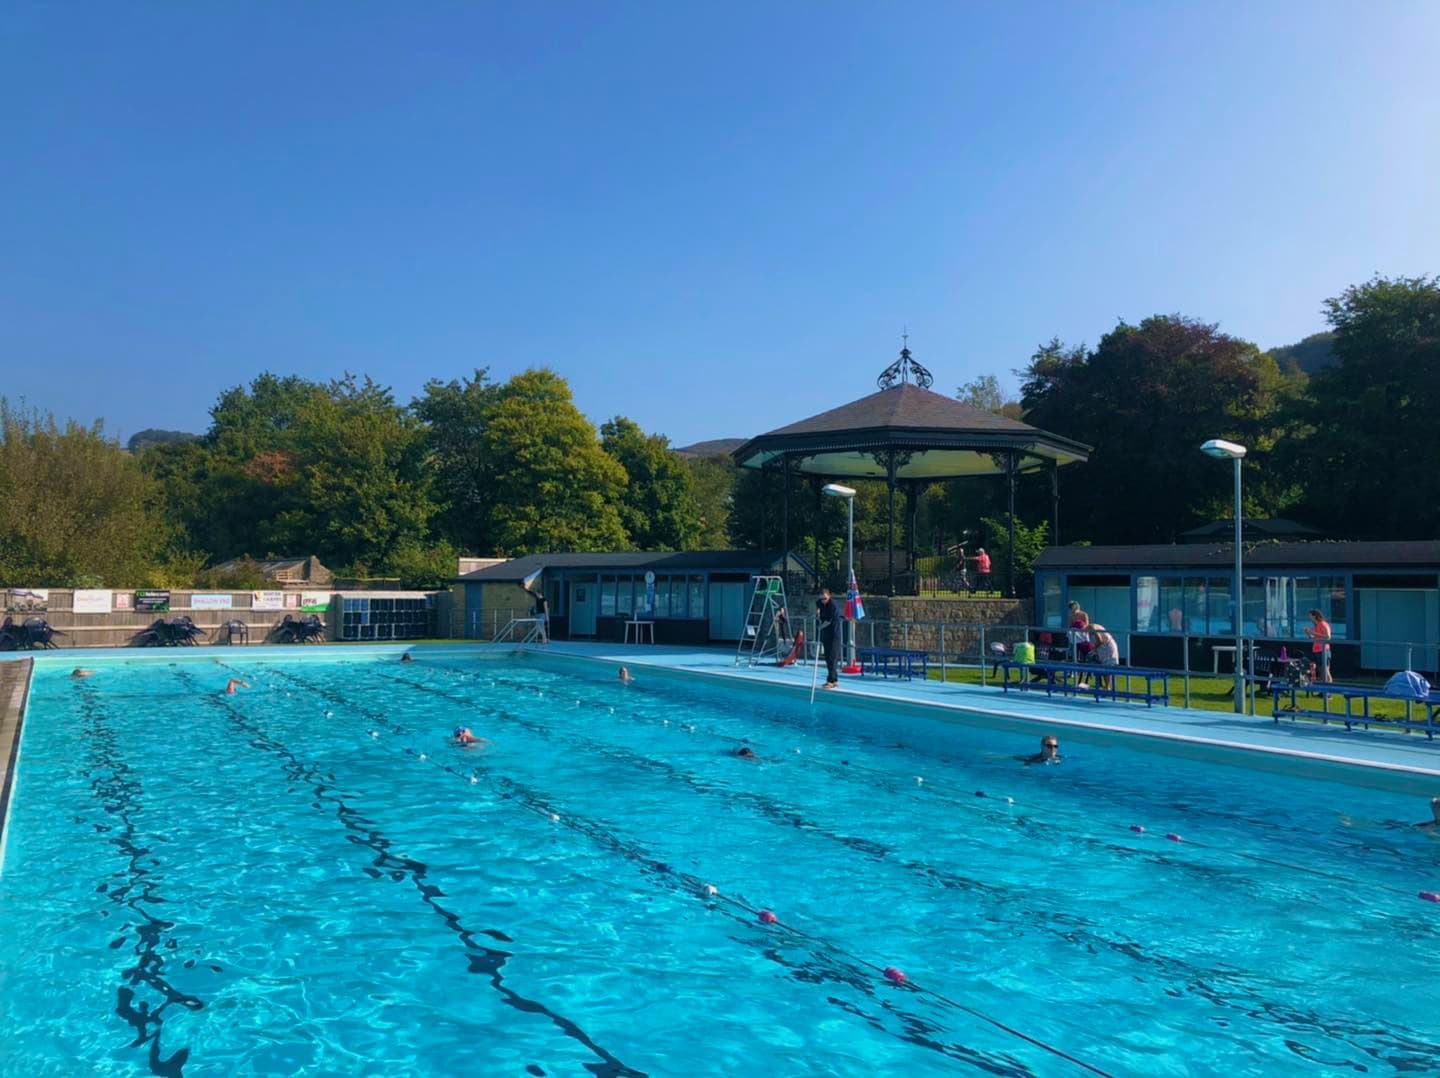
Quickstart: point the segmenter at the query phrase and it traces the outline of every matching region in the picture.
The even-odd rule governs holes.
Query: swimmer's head
[[[1042,738],[1041,755],[1047,758],[1057,755],[1059,750],[1058,738],[1053,735],[1046,735]]]
[[[735,756],[743,758],[755,758],[756,754],[749,746],[743,746],[735,751]]]
[[[473,736],[469,728],[464,726],[457,726],[453,732],[453,737],[457,740],[464,740]]]
[[[623,666],[619,668],[618,679],[623,682],[631,681],[631,675],[627,667]]]
[[[1430,803],[1433,817],[1437,824],[1440,825],[1440,797],[1433,797]]]

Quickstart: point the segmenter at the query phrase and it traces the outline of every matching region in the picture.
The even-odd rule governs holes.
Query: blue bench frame
[[[918,676],[923,679],[928,678],[928,653],[922,650],[869,647],[856,649],[862,672],[889,678],[893,662],[895,675],[902,679],[911,679],[917,676],[916,668],[918,664]]]
[[[1359,724],[1368,730],[1372,723],[1424,730],[1428,739],[1433,740],[1436,732],[1436,715],[1440,708],[1440,696],[1433,692],[1427,698],[1410,700],[1388,695],[1381,689],[1321,683],[1313,683],[1304,687],[1282,684],[1271,684],[1269,688],[1272,695],[1272,719],[1278,724],[1282,716],[1294,720],[1299,717],[1316,718],[1327,724],[1331,721],[1342,722],[1349,731]],[[1370,699],[1393,700],[1418,704],[1426,709],[1426,720],[1371,715]],[[1321,696],[1320,707],[1302,707],[1299,697],[1303,693]],[[1345,703],[1344,713],[1328,711],[1330,697],[1340,697]],[[1361,713],[1355,714],[1352,703],[1357,700],[1361,701]],[[1282,706],[1282,699],[1288,699],[1288,706]]]
[[[1002,661],[999,665],[1004,674],[1002,689],[1007,693],[1012,686],[1019,691],[1045,690],[1047,695],[1093,695],[1096,700],[1143,700],[1149,708],[1156,703],[1166,704],[1169,700],[1169,671],[1125,666],[1105,666],[1095,663],[1045,662],[1023,663],[1011,659]],[[1144,677],[1147,686],[1143,692],[1130,688],[1131,677]],[[1101,688],[1098,682],[1100,677],[1111,678],[1111,688]],[[1043,680],[1031,680],[1028,675],[1032,672],[1042,672],[1045,676]],[[1088,687],[1081,687],[1077,682],[1083,677],[1092,681]],[[1126,679],[1126,689],[1119,688],[1121,677]],[[1162,685],[1159,693],[1154,689],[1157,681]],[[1013,682],[1010,675],[1013,670],[1017,675]]]

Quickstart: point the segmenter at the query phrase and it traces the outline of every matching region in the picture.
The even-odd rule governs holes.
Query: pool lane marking
[[[1412,901],[1419,891],[1389,883],[1368,883],[1355,877],[1186,838],[1185,845],[1250,862],[1348,885],[1360,890],[1383,891]],[[837,777],[846,778],[858,773],[867,773],[875,778],[872,784],[891,793],[901,793],[908,787],[898,774],[862,764],[837,765],[810,754],[801,756],[803,761]],[[1027,818],[987,810],[988,803],[1014,805],[1014,799],[977,790],[971,797],[937,794],[935,799],[967,811],[976,811],[990,821],[1008,820],[1025,827]],[[1138,846],[1121,844],[1104,838],[1081,834],[1075,837],[1090,847],[1116,853],[1149,855],[1153,863],[1184,869],[1193,865],[1166,855],[1153,855],[1151,851]],[[484,680],[508,686],[520,691],[536,691],[535,687],[515,679],[453,667],[443,663],[426,663],[425,668],[449,671],[468,680]],[[647,717],[617,712],[614,706],[591,698],[590,705],[626,722],[669,730],[697,731],[694,726],[679,727]],[[706,728],[701,732],[716,739],[736,744],[749,744],[748,740]],[[857,747],[884,748],[879,743],[862,735],[847,731],[845,735],[860,743]],[[761,721],[793,732],[794,728],[781,719],[760,715]],[[583,681],[576,691],[584,692],[593,682]],[[932,782],[924,787],[928,795],[935,788]],[[1243,822],[1240,817],[1223,817],[1235,822]],[[793,762],[783,755],[774,759]]]
[[[516,991],[503,981],[502,968],[513,952],[487,946],[476,939],[476,932],[466,927],[458,915],[437,901],[443,894],[439,887],[427,880],[428,864],[390,851],[391,841],[370,819],[354,809],[338,791],[333,774],[323,774],[329,782],[320,781],[321,769],[317,763],[306,764],[290,749],[258,727],[228,698],[205,692],[195,683],[191,671],[177,669],[176,676],[189,683],[204,701],[223,710],[233,725],[251,736],[252,744],[282,759],[282,768],[291,779],[309,785],[318,803],[325,800],[334,806],[336,817],[357,842],[377,855],[366,873],[373,879],[409,879],[423,901],[466,946],[470,973],[485,975],[504,1002],[522,1012],[545,1016],[557,1029],[595,1054],[604,1063],[584,1065],[599,1078],[643,1078],[644,1072],[628,1066],[592,1039],[577,1023]],[[494,929],[483,929],[480,933],[498,941],[513,942],[507,934]]]
[[[578,733],[568,732],[566,742],[584,746],[594,753],[679,782],[702,796],[719,798],[723,802],[743,804],[765,817],[810,832],[870,854],[878,859],[887,859],[898,852],[894,847],[868,839],[838,832],[807,818],[800,808],[751,791],[739,791],[710,783],[665,761]],[[1218,869],[1132,846],[1108,842],[1104,839],[1080,836],[1081,841],[1098,847],[1136,854],[1182,870],[1213,878]],[[468,705],[472,702],[416,680],[376,670],[375,675],[400,684],[405,684],[459,705]],[[513,721],[549,741],[555,741],[555,731],[513,713],[499,712],[509,721]],[[946,871],[931,865],[895,856],[891,862],[930,875]],[[1412,901],[1416,892],[1384,884],[1375,885]],[[985,889],[991,886],[971,877],[946,872],[948,878],[969,881],[972,887]],[[1301,872],[1312,872],[1306,868],[1271,861],[1267,863]],[[982,799],[971,796],[971,804]],[[1319,870],[1312,870],[1315,875],[1325,875]],[[1241,887],[1249,893],[1254,887]]]
[[[469,782],[472,777],[484,776],[487,786],[522,809],[532,811],[583,836],[638,865],[644,875],[662,879],[671,890],[706,901],[722,897],[708,892],[708,885],[696,876],[658,859],[634,841],[622,839],[608,829],[585,817],[557,812],[555,803],[546,795],[475,762],[468,773],[431,758],[409,746],[402,747],[402,753]],[[274,672],[338,705],[360,713],[406,739],[418,735],[398,725],[385,714],[359,704],[339,694],[285,672]],[[815,935],[803,934],[792,926],[782,925],[790,934],[817,944],[809,950],[813,956],[844,972],[833,956],[838,954],[869,971],[882,974],[883,968]],[[848,977],[835,978],[866,993],[913,1031],[924,1027],[924,1021],[876,997],[870,977],[851,970]],[[902,1039],[993,1070],[994,1064],[976,1062],[987,1055],[967,1046],[927,1042],[906,1034]],[[911,981],[902,986],[1009,1032],[1001,1022]],[[727,894],[723,899],[753,916],[726,915],[750,927],[759,908]],[[1016,1031],[1012,1034],[1029,1043],[1044,1047],[1043,1043]],[[780,957],[766,949],[763,956],[790,968]],[[1060,1058],[1072,1058],[1054,1046],[1045,1048]],[[1076,1063],[1095,1073],[1107,1073],[1084,1063]],[[1024,1067],[1018,1060],[1009,1065]]]
[[[158,865],[151,848],[138,845],[139,833],[131,815],[139,806],[140,785],[129,766],[119,757],[118,746],[92,686],[81,686],[81,712],[86,722],[91,761],[87,770],[94,796],[106,814],[120,822],[118,835],[109,827],[95,826],[129,863],[122,871],[128,878],[124,885],[114,889],[104,881],[96,890],[113,903],[129,909],[136,917],[135,965],[122,973],[122,979],[134,986],[144,984],[159,994],[163,1002],[152,1008],[146,1000],[137,1002],[134,987],[119,986],[115,1013],[131,1026],[136,1035],[131,1048],[148,1044],[147,1061],[152,1075],[181,1076],[191,1053],[189,1046],[179,1048],[167,1058],[161,1058],[161,1036],[165,1011],[175,1004],[196,1012],[206,1006],[198,996],[178,990],[163,974],[165,961],[161,939],[173,945],[176,937],[164,935],[176,922],[155,917],[141,905],[169,902],[157,892],[158,874],[140,864],[147,855]],[[109,946],[114,949],[125,940],[123,934]],[[222,971],[219,965],[207,963],[216,972]]]
[[[1307,750],[1257,744],[1100,722],[1093,720],[1040,715],[941,699],[902,696],[858,685],[849,685],[831,697],[832,702],[846,699],[877,700],[909,707],[932,708],[943,714],[948,712],[1014,719],[1028,724],[1051,723],[1076,729],[1088,729],[1138,738],[1148,738],[1304,759],[1429,778],[1440,778],[1440,769],[1354,757],[1335,756]],[[805,689],[793,682],[768,680],[746,671],[666,665],[644,656],[626,658],[594,656],[561,650],[543,652],[527,647],[516,647],[515,653],[525,655],[554,656],[604,665],[612,669],[622,661],[683,676],[694,676],[720,683],[737,681],[756,686],[780,688],[791,695]],[[1048,706],[1088,706],[1082,702],[1071,705],[1047,700]],[[1375,741],[1380,747],[1408,748]],[[936,686],[951,684],[935,681]]]
[[[1151,955],[1142,950],[1139,943],[1125,938],[1113,939],[1095,930],[1094,923],[1082,918],[1045,911],[1044,915],[1053,920],[1068,922],[1094,942],[1110,950],[1154,967],[1169,977],[1191,986],[1194,992],[1215,1006],[1234,1007],[1223,992],[1210,987],[1204,982],[1207,976],[1225,976],[1221,971],[1200,969],[1184,960]],[[895,859],[890,862],[948,889],[973,891],[1011,907],[1023,901],[1023,895],[920,862]],[[408,685],[459,705],[473,707],[479,702],[455,697],[437,688],[375,669],[365,671],[390,681]],[[1313,1014],[1300,1024],[1316,1027],[1331,1035],[1342,1036],[1337,1030],[1344,1029],[1357,1036],[1373,1033],[1374,1026],[1344,1025],[1345,1019],[1326,1021]],[[497,716],[535,732],[543,739],[553,741],[559,733],[486,703]],[[1283,1006],[1265,997],[1242,978],[1233,988],[1252,999],[1267,1014],[1277,1015]],[[1434,1050],[1428,1043],[1411,1037],[1406,1030],[1383,1026],[1396,1045],[1423,1049],[1429,1059]],[[1358,1051],[1376,1058],[1383,1058],[1379,1052],[1364,1045],[1348,1042]],[[589,740],[599,753],[612,756],[605,746],[584,738],[572,738],[567,744],[580,740]],[[822,828],[799,828],[834,839],[840,838]],[[1056,932],[1057,936],[1068,941],[1074,933]],[[353,707],[354,703],[341,697],[340,702]],[[1276,1021],[1283,1026],[1289,1020],[1277,1017]],[[1154,855],[1165,861],[1168,855]]]

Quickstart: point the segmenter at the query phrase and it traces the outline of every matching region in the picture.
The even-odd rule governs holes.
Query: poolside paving
[[[1419,788],[1440,795],[1440,741],[1392,730],[1348,731],[1341,725],[1285,721],[1278,724],[1266,715],[1249,716],[1175,707],[1048,697],[1041,692],[1002,692],[999,688],[925,680],[845,676],[838,690],[816,694],[828,701],[855,699],[924,705],[956,716],[997,717],[1050,729],[1059,727],[1147,738],[1182,745],[1256,754],[1276,760],[1312,761],[1329,771],[1330,765],[1419,780]],[[523,649],[640,668],[651,667],[717,679],[769,685],[810,696],[813,671],[809,665],[779,668],[772,662],[757,666],[736,665],[734,650],[569,642]]]

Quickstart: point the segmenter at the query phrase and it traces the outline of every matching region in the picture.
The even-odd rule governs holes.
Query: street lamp
[[[854,574],[853,509],[856,490],[833,482],[821,488],[826,495],[845,498],[847,507],[847,560],[848,564],[847,589],[849,580]],[[849,644],[847,651],[848,661],[844,672],[851,673],[859,673],[859,668],[856,655],[855,634],[855,627],[851,625],[846,628]]]
[[[1234,586],[1232,590],[1232,617],[1235,634],[1234,679],[1234,710],[1240,714],[1245,714],[1243,664],[1243,592],[1241,463],[1247,451],[1245,446],[1220,439],[1212,439],[1202,444],[1201,451],[1212,458],[1233,460],[1234,482]]]

